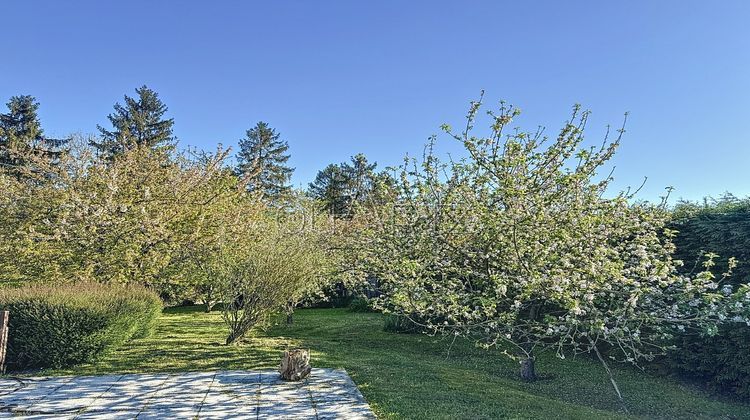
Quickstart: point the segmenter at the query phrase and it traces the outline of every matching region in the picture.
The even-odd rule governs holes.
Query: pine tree
[[[344,164],[343,169],[346,175],[348,181],[350,200],[353,203],[364,203],[370,195],[374,187],[375,175],[375,170],[377,163],[370,164],[364,154],[360,153],[351,158],[351,164]]]
[[[318,200],[322,203],[325,210],[331,214],[337,216],[346,214],[349,208],[348,185],[348,181],[342,165],[330,164],[325,168],[318,172],[314,181],[310,183],[308,191],[309,195]]]
[[[18,177],[26,177],[33,173],[46,173],[58,162],[61,155],[65,152],[64,148],[70,139],[56,139],[45,137],[37,113],[40,104],[33,97],[28,95],[12,96],[7,104],[8,113],[0,114],[0,166],[11,173]]]
[[[101,156],[110,159],[137,146],[145,146],[155,150],[170,151],[174,148],[176,140],[173,134],[174,119],[170,118],[165,120],[164,115],[169,108],[160,100],[157,93],[145,86],[136,89],[137,97],[133,98],[125,95],[124,100],[124,106],[117,102],[114,106],[114,113],[107,115],[113,129],[109,130],[101,126],[97,126],[101,136],[101,141],[92,141],[91,145],[97,149]]]
[[[309,184],[308,193],[313,197],[321,201],[325,209],[332,214],[339,217],[346,217],[351,216],[355,206],[363,204],[372,194],[377,175],[375,173],[376,163],[370,164],[364,154],[358,154],[351,158],[351,163],[331,164],[319,172],[313,182]]]
[[[248,191],[260,193],[265,199],[273,202],[288,194],[291,188],[289,182],[294,169],[286,165],[291,155],[287,154],[288,146],[287,142],[280,139],[280,134],[263,122],[258,122],[256,126],[246,131],[246,138],[239,140],[239,151],[237,155],[238,164],[236,170],[239,175],[247,175],[251,177],[248,186]]]

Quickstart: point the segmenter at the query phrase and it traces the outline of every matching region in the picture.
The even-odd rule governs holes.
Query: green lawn
[[[626,418],[620,413],[610,385],[601,367],[591,360],[582,359],[559,361],[551,355],[541,355],[537,370],[547,378],[530,384],[516,380],[517,364],[495,351],[484,351],[464,342],[456,342],[448,353],[448,341],[422,335],[397,334],[382,332],[382,315],[369,313],[351,313],[341,309],[310,309],[297,311],[294,326],[278,325],[238,346],[224,346],[226,329],[218,313],[206,314],[196,307],[166,309],[153,337],[133,341],[96,363],[67,370],[49,371],[44,374],[101,374],[117,372],[162,372],[204,370],[275,368],[281,351],[289,347],[311,348],[314,367],[345,368],[356,382],[376,413],[383,418],[472,418]],[[750,418],[750,406],[725,401],[665,378],[654,377],[623,367],[615,372],[632,414],[649,418]]]

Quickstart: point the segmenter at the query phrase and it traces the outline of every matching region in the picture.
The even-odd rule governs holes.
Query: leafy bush
[[[409,334],[426,332],[428,330],[415,322],[407,316],[394,314],[389,314],[384,317],[384,325],[383,330],[387,332],[398,333],[405,333]]]
[[[229,328],[229,335],[225,344],[232,344],[242,339],[254,328],[266,325],[273,314],[281,310],[285,311],[290,322],[295,303],[306,293],[319,287],[325,265],[325,253],[317,245],[301,232],[289,233],[280,225],[269,225],[260,230],[263,235],[234,238],[229,243],[229,237],[225,247],[217,252],[213,260],[206,267],[205,277],[213,279],[223,304],[222,315]]]
[[[702,203],[681,202],[675,209],[671,227],[678,232],[674,240],[677,256],[685,261],[684,272],[692,271],[697,259],[707,252],[718,254],[716,261],[718,270],[728,270],[728,258],[735,257],[738,261],[731,276],[724,281],[735,286],[750,281],[750,198],[738,199],[728,194],[718,200],[708,198]],[[686,333],[676,338],[675,344],[677,349],[669,354],[668,364],[674,369],[704,383],[716,391],[733,393],[744,398],[750,398],[750,326],[742,322],[733,322],[720,326],[717,336],[709,337]]]
[[[35,285],[11,289],[0,289],[0,309],[10,311],[8,355],[8,365],[14,369],[53,367],[57,368],[91,361],[101,354],[117,347],[129,339],[148,336],[152,332],[156,319],[162,308],[162,303],[156,294],[140,286],[107,285],[92,283],[78,283],[63,285]]]
[[[351,312],[375,312],[375,309],[373,308],[370,300],[362,297],[354,297],[350,302],[347,309]]]

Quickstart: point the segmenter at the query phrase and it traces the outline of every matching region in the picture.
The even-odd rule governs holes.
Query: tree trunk
[[[520,368],[520,376],[524,381],[531,382],[536,380],[537,376],[535,370],[535,358],[529,355],[529,356],[522,359],[520,363],[521,367]]]
[[[214,287],[210,286],[205,290],[204,297],[204,302],[206,305],[206,313],[210,313],[212,310],[215,303],[214,299]]]
[[[288,325],[292,325],[293,323],[293,317],[294,309],[296,305],[292,302],[290,301],[289,300],[285,306],[286,316],[286,324]]]
[[[233,332],[231,332],[226,341],[226,345],[231,345],[235,343],[241,336],[240,334],[237,334]]]
[[[290,381],[298,381],[308,376],[311,371],[311,366],[309,363],[309,350],[297,349],[289,351],[285,351],[280,364],[279,371],[283,380]]]
[[[535,357],[533,353],[533,349],[534,347],[532,343],[527,342],[520,345],[521,349],[523,350],[519,356],[521,357],[520,366],[520,376],[523,381],[530,382],[534,381],[538,379],[536,374],[535,367]],[[532,312],[535,312],[535,310],[532,306]]]
[[[9,311],[0,311],[0,374],[5,374],[5,364],[6,352],[8,341],[9,319]]]

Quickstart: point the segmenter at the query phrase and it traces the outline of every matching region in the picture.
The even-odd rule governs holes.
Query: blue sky
[[[488,105],[503,98],[525,110],[517,125],[530,129],[544,124],[552,134],[561,126],[575,102],[593,111],[587,139],[598,142],[607,124],[618,125],[625,111],[630,112],[628,131],[615,162],[616,188],[640,184],[644,176],[650,178],[640,197],[655,200],[667,185],[676,187],[675,196],[693,199],[729,191],[741,196],[750,195],[750,23],[750,1],[673,1],[463,1],[340,1],[210,1],[198,2],[182,1],[21,1],[0,3],[0,32],[3,42],[0,58],[0,100],[18,94],[33,94],[41,103],[41,118],[47,134],[92,133],[123,95],[144,83],[156,90],[169,107],[181,144],[213,149],[217,144],[232,145],[258,120],[268,121],[290,144],[295,185],[306,185],[323,166],[361,152],[382,166],[398,164],[405,153],[419,154],[426,139],[444,123],[459,126],[469,103],[484,88]],[[458,153],[458,146],[442,136],[441,151]]]

